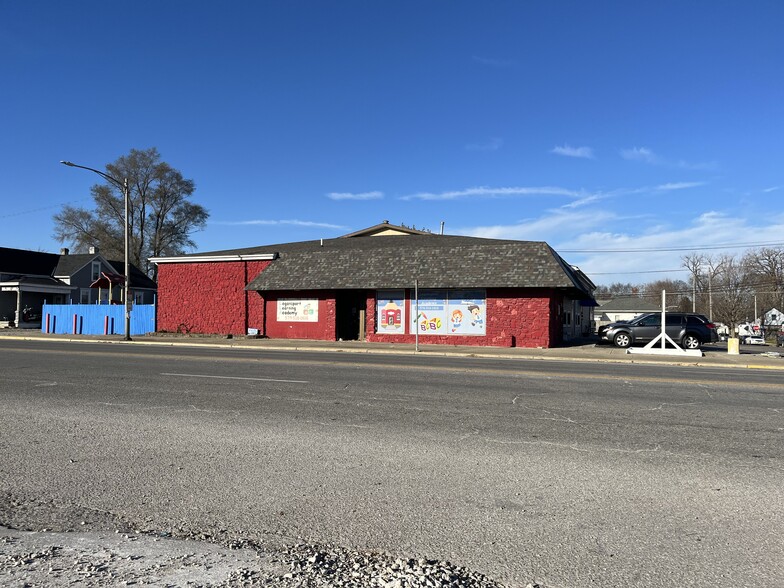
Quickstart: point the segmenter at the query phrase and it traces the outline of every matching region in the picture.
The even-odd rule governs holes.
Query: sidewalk
[[[463,357],[548,360],[580,362],[597,362],[725,367],[767,369],[784,371],[784,357],[774,355],[784,350],[773,346],[748,348],[743,346],[739,355],[728,355],[725,342],[704,347],[704,357],[656,356],[652,355],[630,354],[609,344],[597,344],[595,338],[568,342],[560,347],[547,349],[537,348],[508,348],[477,346],[457,346],[420,344],[419,353],[423,355]],[[156,333],[133,337],[132,341],[125,341],[121,335],[98,336],[86,335],[53,335],[30,329],[0,329],[0,340],[57,341],[159,346],[183,346],[265,350],[413,355],[417,353],[415,344],[373,343],[354,341],[327,341],[253,338],[212,335],[189,335]]]

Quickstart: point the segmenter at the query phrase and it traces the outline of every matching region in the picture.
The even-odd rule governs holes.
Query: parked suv
[[[699,314],[672,312],[665,315],[665,333],[682,347],[688,349],[698,349],[702,344],[714,342],[719,340],[715,325],[704,316]],[[601,339],[612,343],[618,347],[625,348],[633,344],[648,343],[661,333],[661,313],[645,313],[628,322],[618,322],[605,325],[599,328],[598,333]]]

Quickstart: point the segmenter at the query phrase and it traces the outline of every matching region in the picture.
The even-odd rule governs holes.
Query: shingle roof
[[[131,289],[137,288],[150,289],[157,289],[157,284],[148,276],[133,264],[129,264],[130,274],[130,285]],[[112,260],[107,260],[111,266],[115,269],[118,274],[124,275],[124,261]]]
[[[598,310],[605,312],[617,311],[622,312],[633,312],[635,311],[644,312],[660,310],[662,308],[653,303],[635,296],[627,296],[614,299],[600,306]]]
[[[59,256],[58,262],[54,271],[54,275],[61,276],[71,276],[93,260],[99,255],[97,254],[69,254]]]
[[[583,297],[591,297],[571,267],[545,242],[495,240],[470,237],[438,235],[411,235],[406,237],[382,236],[343,238],[283,244],[197,254],[210,255],[277,253],[279,257],[247,286],[248,290],[380,289],[389,288],[411,288],[417,279],[420,288],[553,288],[574,290]]]
[[[100,254],[70,254],[64,255],[0,247],[0,273],[5,274],[48,276],[70,276],[94,259]],[[131,287],[139,288],[156,289],[157,285],[143,272],[131,263],[130,267],[131,281]],[[120,274],[124,273],[124,261],[107,260]]]
[[[61,276],[68,276],[73,274],[99,256],[99,254],[70,254],[61,256],[54,275]],[[131,289],[135,288],[146,289],[156,289],[157,285],[147,275],[137,268],[134,264],[130,264],[130,269],[131,279],[130,283]],[[104,258],[115,270],[119,274],[124,275],[124,261],[110,260]]]
[[[60,255],[34,251],[0,247],[0,273],[9,274],[22,274],[51,276]]]

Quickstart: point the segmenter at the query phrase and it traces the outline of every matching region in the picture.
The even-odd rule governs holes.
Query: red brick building
[[[569,265],[547,243],[436,235],[384,224],[337,239],[300,242],[154,259],[158,266],[158,327],[159,331],[244,335],[249,333],[272,338],[281,338],[412,343],[418,335],[421,343],[500,346],[551,347],[570,337],[585,334],[590,325],[593,283],[578,269]]]

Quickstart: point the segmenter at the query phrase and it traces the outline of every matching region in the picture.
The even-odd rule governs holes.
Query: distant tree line
[[[688,280],[657,280],[646,284],[615,283],[608,286],[599,286],[594,294],[597,299],[606,300],[624,297],[638,297],[660,305],[662,289],[667,292],[667,308],[672,311],[695,312],[706,315],[714,321],[726,324],[733,328],[740,323],[761,319],[772,307],[784,312],[784,248],[766,247],[746,251],[743,255],[725,254],[714,256],[697,253],[688,254],[681,258],[682,267],[690,272]]]

